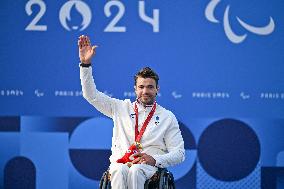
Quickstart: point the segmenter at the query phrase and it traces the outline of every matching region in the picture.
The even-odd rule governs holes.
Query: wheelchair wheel
[[[160,176],[159,183],[159,187],[157,188],[162,189],[168,189],[168,176],[167,171],[163,170],[162,169]]]
[[[111,189],[111,182],[108,182],[107,187],[106,189]]]
[[[144,185],[144,189],[150,189],[151,187],[150,186],[151,180],[150,179],[146,180],[146,181]]]
[[[103,189],[104,180],[106,173],[107,172],[104,172],[100,180],[99,189]]]
[[[175,189],[174,178],[172,173],[169,173],[169,189]]]
[[[103,174],[102,179],[101,177],[99,188],[102,189],[110,189],[111,188],[110,186],[109,177],[108,179],[109,175],[108,176],[109,172],[107,171],[106,170]]]
[[[159,182],[158,189],[175,189],[174,178],[172,174],[172,173],[167,170],[162,170],[160,173],[160,177]]]
[[[156,173],[156,175],[146,181],[144,185],[144,189],[175,189],[174,178],[171,172],[166,169],[162,169],[161,167]],[[101,178],[100,182],[99,189],[111,189],[111,187],[110,174],[108,170],[104,172],[102,177]]]

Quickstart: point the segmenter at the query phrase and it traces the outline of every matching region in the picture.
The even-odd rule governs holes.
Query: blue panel
[[[52,188],[58,188],[67,189],[68,187],[68,141],[68,134],[58,133],[23,133],[21,136],[21,155],[26,157],[33,161],[37,170],[37,178],[36,176],[37,184],[37,188],[43,189]]]
[[[78,126],[73,132],[70,138],[70,148],[77,149],[110,149],[111,147],[111,143],[113,124],[112,120],[104,117],[98,117],[96,118],[92,118],[85,121],[79,124]]]
[[[4,172],[4,188],[23,188],[36,189],[36,169],[32,161],[25,157],[19,156],[16,157],[12,159],[6,164]]]
[[[16,131],[14,132],[20,131],[20,117],[15,117],[9,116],[11,117],[1,117],[0,122],[0,130],[1,132],[8,131]]]
[[[19,133],[12,132],[8,132],[2,133],[0,131],[0,188],[3,188],[4,168],[9,160],[19,155],[20,153],[20,138]]]

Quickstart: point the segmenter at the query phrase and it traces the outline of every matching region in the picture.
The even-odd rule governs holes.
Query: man
[[[135,75],[135,85],[134,87],[137,98],[135,102],[131,102],[129,99],[123,100],[112,98],[98,91],[96,88],[92,74],[91,61],[96,52],[96,46],[91,46],[90,39],[86,36],[80,36],[78,41],[80,62],[80,76],[83,94],[84,98],[98,110],[107,116],[113,119],[114,124],[110,162],[111,183],[113,189],[143,189],[145,181],[153,176],[159,167],[163,168],[177,164],[183,161],[185,157],[184,143],[177,120],[173,114],[156,103],[156,98],[159,88],[158,83],[159,77],[154,71],[147,67],[143,69]],[[131,163],[117,163],[117,160],[124,156],[127,151],[136,141],[142,145],[143,151],[134,154],[136,158]]]

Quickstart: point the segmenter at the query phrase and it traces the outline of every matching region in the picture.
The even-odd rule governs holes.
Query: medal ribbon
[[[137,101],[135,104],[135,108],[134,108],[136,116],[135,131],[135,140],[136,142],[140,142],[141,138],[145,131],[150,121],[153,116],[156,109],[156,101],[154,104],[151,110],[143,124],[142,128],[141,129],[139,133],[138,128],[138,112]]]

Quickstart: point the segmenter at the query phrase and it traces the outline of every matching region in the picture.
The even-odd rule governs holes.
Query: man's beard
[[[137,100],[144,105],[152,105],[155,101],[155,97],[151,97],[149,96],[145,98],[145,97],[142,96],[137,99]]]

